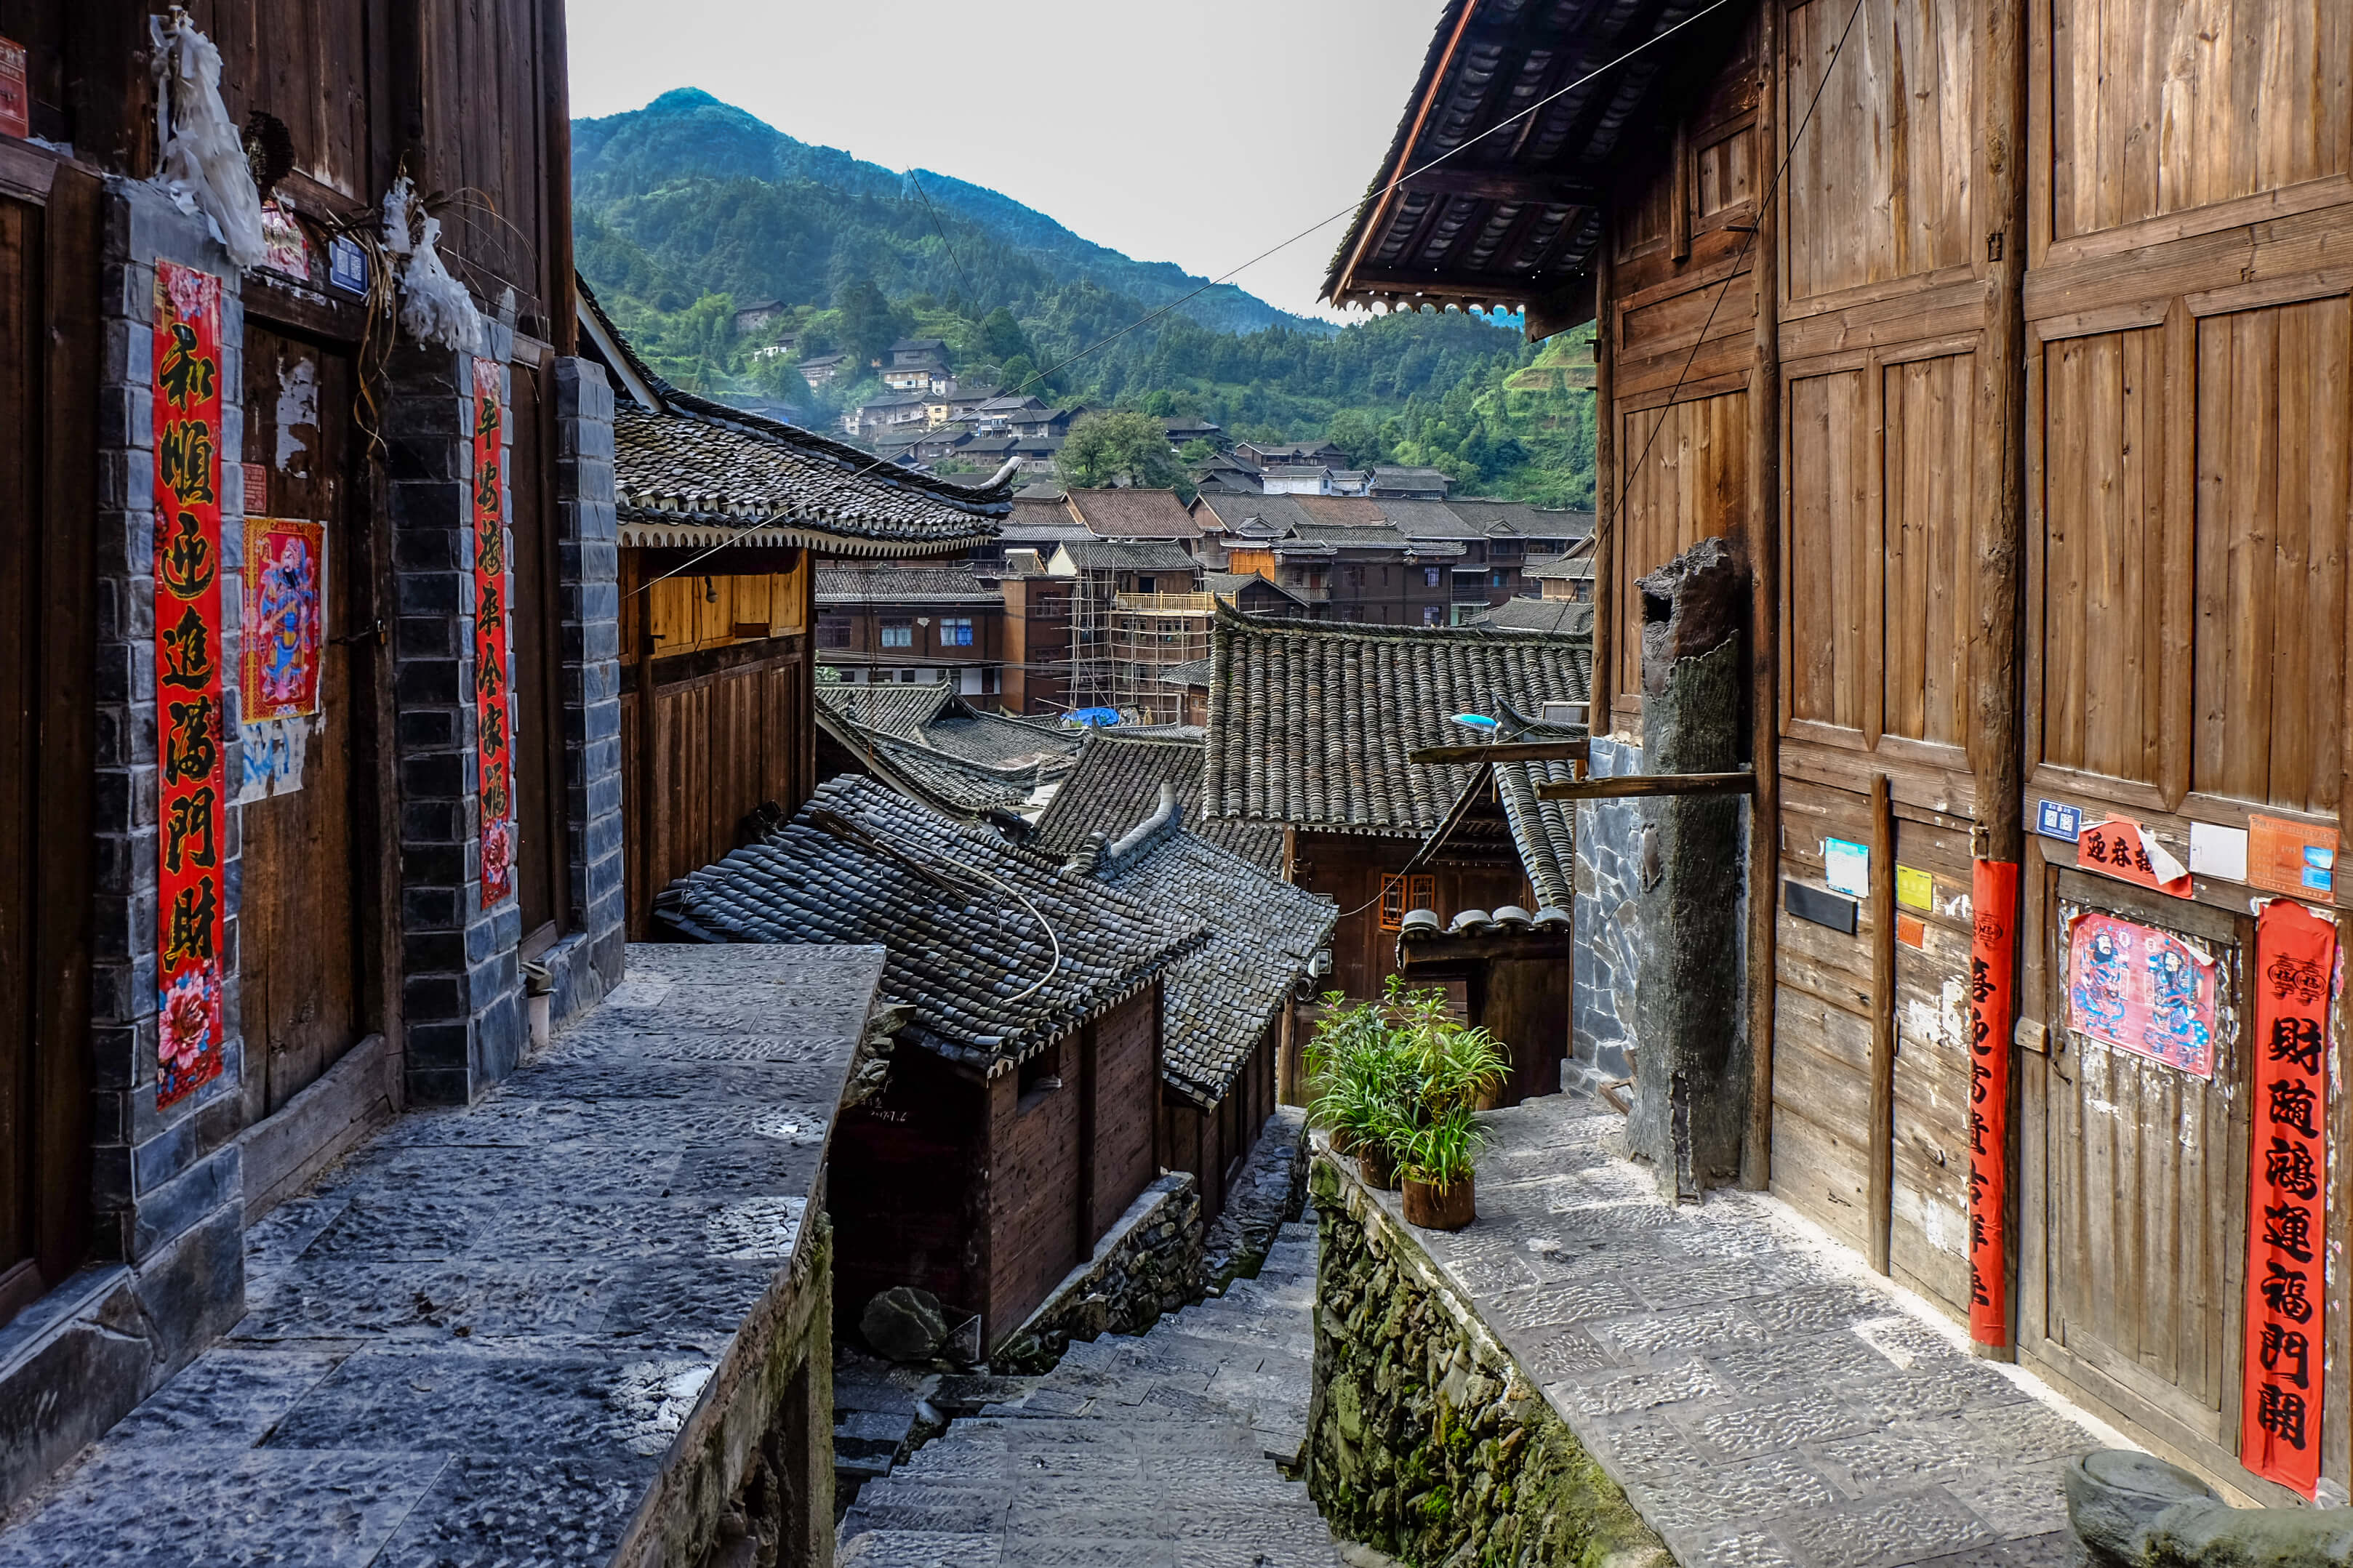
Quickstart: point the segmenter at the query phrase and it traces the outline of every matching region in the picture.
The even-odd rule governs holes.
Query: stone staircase
[[[1257,1277],[1234,1280],[1224,1294],[1163,1319],[1146,1334],[1072,1343],[1058,1367],[1017,1401],[988,1405],[862,1490],[840,1526],[840,1568],[1255,1568],[1331,1567],[1343,1560],[1303,1485],[1282,1473],[1301,1457],[1309,1394],[1316,1242],[1313,1216],[1282,1226]]]

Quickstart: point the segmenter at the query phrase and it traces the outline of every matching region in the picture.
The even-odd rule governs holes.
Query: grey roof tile
[[[1062,782],[1037,822],[1034,841],[1046,852],[1067,855],[1078,852],[1094,833],[1115,837],[1155,808],[1162,784],[1176,786],[1187,828],[1271,874],[1281,870],[1282,837],[1280,827],[1235,821],[1204,820],[1201,812],[1204,747],[1199,741],[1127,737],[1113,730],[1090,732],[1071,774]]]
[[[1148,984],[1206,939],[1201,927],[980,828],[960,823],[866,778],[846,775],[824,784],[794,818],[765,838],[673,883],[656,900],[659,917],[682,935],[703,941],[882,945],[888,952],[881,993],[913,1010],[910,1032],[916,1042],[950,1058],[997,1069],[1026,1058]]]
[[[1449,721],[1457,713],[1493,714],[1497,702],[1535,712],[1545,700],[1586,700],[1590,665],[1590,638],[1499,632],[1477,627],[1405,628],[1271,621],[1244,616],[1221,604],[1214,629],[1204,810],[1207,816],[1334,831],[1421,837],[1439,824],[1469,780],[1467,766],[1411,763],[1415,749],[1462,742],[1468,731]]]

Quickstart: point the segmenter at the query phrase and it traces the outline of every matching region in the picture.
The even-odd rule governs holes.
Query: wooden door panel
[[[1870,460],[1864,377],[1859,370],[1792,379],[1788,388],[1788,521],[1785,592],[1788,631],[1789,716],[1812,721],[1859,731],[1866,726],[1868,685],[1876,660],[1865,645],[1878,535],[1868,514]]]
[[[2353,494],[2348,422],[2353,415],[2353,306],[2341,296],[2212,318],[2200,323],[2197,337],[2196,713],[2191,781],[2199,792],[2334,816],[2342,784],[2341,730],[2346,658],[2345,638],[2315,633],[2344,625],[2348,494]]]
[[[2226,1451],[2232,1444],[2246,1161],[2242,1085],[2245,1078],[2235,1010],[2242,967],[2238,921],[2218,910],[2137,898],[2078,873],[2063,873],[2048,952],[2053,1050],[2048,1093],[2048,1335],[2057,1346],[2145,1400],[2150,1409]],[[2066,932],[2073,914],[2090,907],[2179,932],[2215,954],[2223,982],[2223,1008],[2211,1081],[2111,1047],[2066,1028]]]
[[[317,521],[326,525],[325,620],[317,718],[310,722],[299,787],[245,802],[241,809],[242,870],[238,945],[248,1121],[274,1112],[378,1025],[368,994],[363,931],[376,857],[359,720],[372,640],[341,641],[369,617],[366,556],[351,517],[349,426],[353,393],[351,363],[340,354],[250,323],[247,333],[245,437],[248,514]]]
[[[1965,353],[1883,366],[1884,594],[1883,733],[1958,746],[1965,742],[1971,630],[1975,626],[1972,464],[1964,459],[1973,447],[1977,368],[1975,356]]]

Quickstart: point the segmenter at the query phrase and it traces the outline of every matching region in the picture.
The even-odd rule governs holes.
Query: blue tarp
[[[1116,710],[1105,707],[1097,707],[1084,710],[1073,710],[1066,715],[1067,721],[1089,727],[1105,727],[1118,724],[1121,716]]]

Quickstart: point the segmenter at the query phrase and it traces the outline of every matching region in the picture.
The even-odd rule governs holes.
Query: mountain
[[[913,262],[904,281],[944,290],[960,283],[958,265],[973,269],[972,245],[1017,249],[1036,268],[1037,282],[1088,282],[1155,308],[1191,294],[1180,313],[1218,331],[1250,332],[1278,326],[1316,337],[1337,332],[1335,324],[1283,311],[1230,284],[1216,286],[1169,263],[1142,262],[1078,236],[1052,218],[994,191],[930,171],[894,172],[836,149],[799,142],[699,89],[667,91],[640,110],[573,123],[575,204],[599,210],[632,231],[649,219],[658,228],[688,190],[721,184],[753,210],[734,215],[710,253],[741,298],[773,297],[787,300],[809,289],[811,255],[801,246],[776,258],[738,252],[727,243],[732,236],[775,237],[767,219],[800,220],[821,232],[897,207],[891,228],[902,240],[931,241],[931,252]],[[891,258],[860,254],[853,247],[853,260],[890,290]],[[683,263],[694,249],[691,242],[653,259]],[[714,286],[707,265],[689,268],[707,288]],[[938,227],[948,227],[954,246],[942,246]],[[925,198],[945,222],[935,226]]]
[[[1342,326],[1285,312],[1243,290],[1102,247],[1003,194],[936,174],[894,172],[838,150],[799,142],[699,89],[679,89],[638,110],[573,122],[575,258],[620,328],[661,374],[695,391],[775,400],[816,426],[883,390],[870,365],[901,337],[940,339],[964,383],[1027,390],[1051,401],[1214,420],[1235,438],[1332,437],[1358,462],[1431,463],[1485,493],[1579,505],[1590,495],[1590,395],[1511,390],[1508,378],[1539,362],[1515,333],[1464,313],[1388,314]],[[851,366],[833,385],[813,392],[793,368],[799,358],[838,351]],[[774,304],[759,320],[738,322],[738,307]]]

